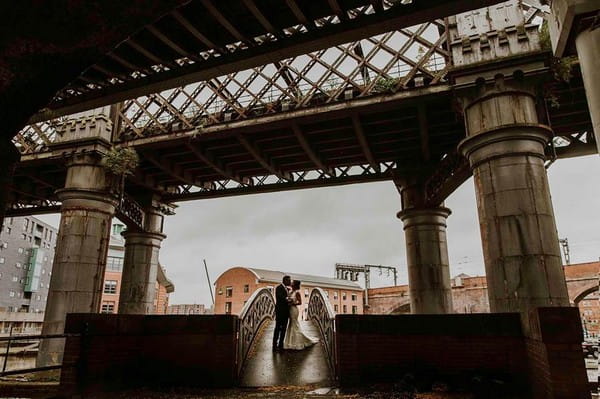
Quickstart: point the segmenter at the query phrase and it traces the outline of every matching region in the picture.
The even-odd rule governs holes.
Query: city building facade
[[[259,288],[268,287],[274,288],[282,282],[283,276],[288,275],[294,280],[301,281],[302,304],[299,310],[302,318],[306,319],[308,303],[312,289],[317,287],[324,290],[336,314],[363,314],[363,303],[364,291],[362,287],[354,282],[333,278],[253,268],[239,267],[233,267],[221,274],[215,283],[215,314],[232,314],[239,315],[250,296]]]
[[[38,333],[41,329],[52,272],[52,265],[58,232],[56,228],[34,217],[5,218],[4,226],[0,235],[0,334],[21,333]],[[104,313],[116,313],[118,308],[124,253],[124,240],[120,233],[124,230],[123,224],[114,224],[111,236],[104,279],[101,307],[100,311]],[[175,288],[166,276],[164,269],[160,266],[156,283],[155,314],[165,314],[168,306],[169,295]]]
[[[46,304],[52,271],[52,264],[57,234],[57,229],[33,217],[15,217],[6,219],[0,237],[0,333],[9,333],[11,329],[20,332],[34,331],[39,330]]]

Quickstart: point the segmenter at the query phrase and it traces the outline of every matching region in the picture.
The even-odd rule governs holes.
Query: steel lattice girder
[[[377,0],[314,1],[302,2],[295,0],[247,0],[240,2],[216,2],[212,0],[193,0],[180,7],[126,40],[109,53],[99,62],[86,70],[75,81],[58,93],[46,111],[34,116],[30,122],[36,122],[150,94],[253,67],[308,53],[317,50],[397,29],[501,2],[497,0],[414,0],[407,5],[399,1]]]

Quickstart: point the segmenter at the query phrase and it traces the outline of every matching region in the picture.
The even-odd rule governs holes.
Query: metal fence
[[[3,377],[12,375],[27,374],[45,371],[61,369],[62,368],[62,364],[49,365],[36,367],[22,368],[7,370],[9,361],[9,357],[22,355],[24,351],[13,353],[11,353],[11,348],[15,349],[13,343],[18,342],[30,342],[32,346],[29,347],[33,350],[36,345],[38,349],[42,340],[55,339],[64,339],[73,336],[81,336],[78,334],[49,334],[43,335],[39,334],[37,335],[20,335],[16,336],[0,337],[0,345],[5,344],[6,346],[0,355],[3,356],[2,369],[0,373],[0,377]]]

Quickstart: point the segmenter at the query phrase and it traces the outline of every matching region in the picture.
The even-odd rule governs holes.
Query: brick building
[[[118,311],[119,297],[125,251],[125,241],[121,234],[124,229],[124,225],[120,224],[113,224],[112,233],[110,239],[106,269],[104,279],[104,286],[101,301],[101,313],[115,313]],[[154,314],[166,314],[168,306],[169,294],[174,291],[174,284],[166,278],[165,270],[160,266],[158,272],[156,286],[156,295],[154,301]]]
[[[307,308],[311,290],[316,287],[322,288],[327,294],[335,312],[343,314],[363,314],[363,302],[364,290],[357,283],[333,278],[252,268],[234,267],[224,272],[215,282],[215,314],[232,314],[239,315],[245,303],[258,288],[267,287],[275,287],[280,284],[284,275],[290,275],[293,280],[300,280],[302,283],[301,287],[303,303],[299,309],[303,318],[306,318]]]
[[[489,305],[487,293],[487,288],[485,276],[478,276],[472,277],[465,274],[460,274],[451,280],[454,313],[489,313]],[[410,313],[410,297],[408,285],[394,286],[368,289],[368,306],[365,313],[370,314],[401,314]]]
[[[579,308],[580,313],[586,336],[595,337],[600,336],[600,296],[598,292],[600,281],[600,262],[589,262],[564,266],[564,270],[571,304]],[[489,313],[489,304],[487,290],[487,284],[485,276],[469,276],[465,274],[456,275],[451,281],[452,287],[453,308],[455,313]],[[368,306],[365,310],[365,314],[395,314],[410,313],[410,298],[408,285],[374,288],[368,291]]]

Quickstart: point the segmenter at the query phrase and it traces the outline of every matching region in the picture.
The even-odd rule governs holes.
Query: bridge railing
[[[244,364],[253,345],[260,334],[263,326],[266,322],[275,318],[275,299],[271,289],[266,287],[256,290],[246,303],[239,317],[238,338],[238,376],[243,369]]]
[[[323,289],[319,288],[314,288],[311,293],[308,308],[308,318],[318,327],[327,357],[329,365],[334,376],[337,375],[336,370],[335,335],[335,313],[329,300],[327,295]]]

